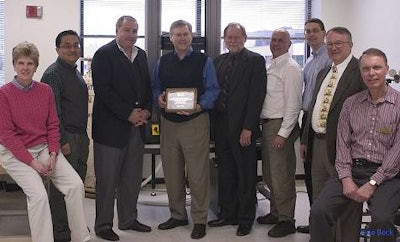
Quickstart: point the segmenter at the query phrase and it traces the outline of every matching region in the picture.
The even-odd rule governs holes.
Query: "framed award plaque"
[[[196,107],[197,101],[197,89],[195,88],[167,88],[166,91],[166,101],[167,105],[165,109],[166,112],[177,113],[175,112],[184,111],[194,111]]]

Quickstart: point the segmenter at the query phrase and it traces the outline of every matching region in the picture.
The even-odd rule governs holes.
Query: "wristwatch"
[[[373,186],[377,186],[377,182],[375,180],[371,179],[369,180],[369,184],[371,184]]]

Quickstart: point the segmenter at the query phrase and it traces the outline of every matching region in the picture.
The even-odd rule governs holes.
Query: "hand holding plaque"
[[[165,111],[175,113],[183,111],[190,112],[195,111],[197,102],[197,89],[193,88],[167,88],[166,91],[166,106]]]

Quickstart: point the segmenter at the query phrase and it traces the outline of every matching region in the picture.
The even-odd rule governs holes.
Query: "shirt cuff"
[[[352,177],[352,175],[351,170],[341,170],[339,171],[338,172],[338,176],[339,180],[340,180],[347,177]]]
[[[284,138],[288,138],[289,137],[291,132],[287,132],[287,131],[281,128],[278,132],[278,134],[276,134]]]
[[[376,172],[378,173],[376,173],[369,178],[377,182],[378,185],[382,184],[386,179],[384,175],[380,173]]]

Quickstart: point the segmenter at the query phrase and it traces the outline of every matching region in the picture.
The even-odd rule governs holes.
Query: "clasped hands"
[[[347,177],[342,179],[343,193],[348,198],[360,203],[368,201],[370,199],[376,188],[377,187],[372,185],[367,182],[360,187],[357,186],[354,182],[351,177]]]
[[[30,164],[31,167],[41,175],[44,176],[49,176],[53,170],[54,166],[56,161],[57,155],[55,152],[51,152],[49,157],[48,160],[47,164],[44,164],[40,162],[36,159],[33,159]]]
[[[128,122],[129,121],[135,126],[133,127],[138,127],[147,123],[147,121],[151,114],[150,113],[148,110],[140,108],[134,108],[128,118]]]

